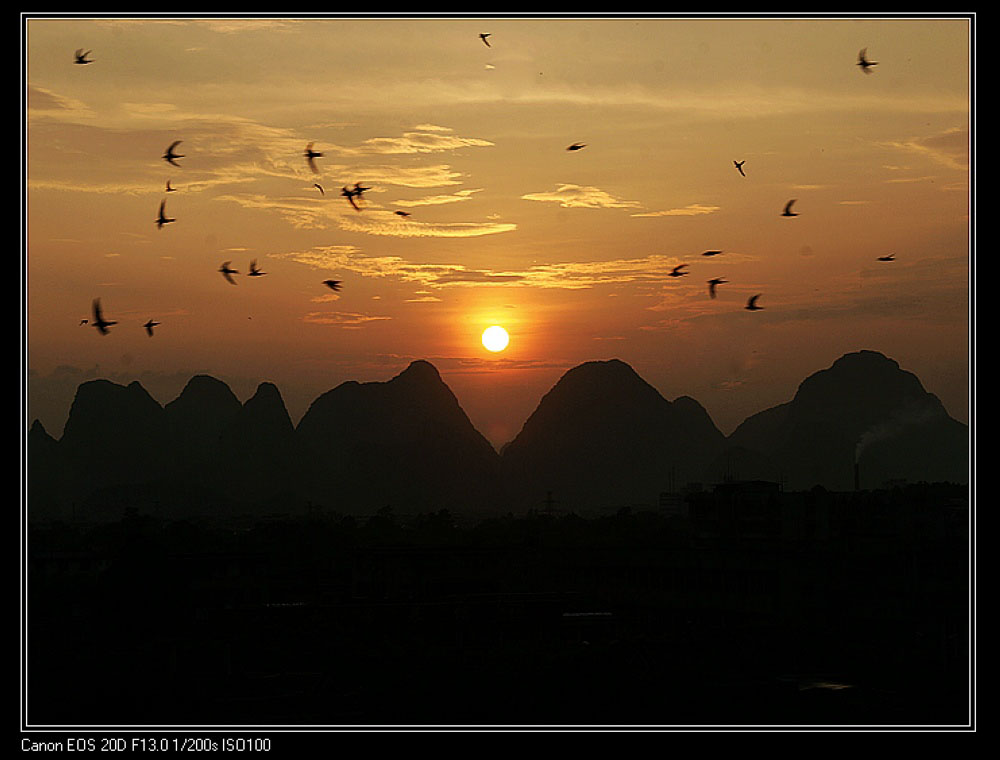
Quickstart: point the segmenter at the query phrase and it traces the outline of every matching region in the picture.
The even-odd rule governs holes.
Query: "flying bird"
[[[887,255],[878,257],[877,259],[878,261],[889,262],[894,261],[894,254],[889,254]]]
[[[325,195],[325,192],[323,187],[319,184],[318,183],[314,183],[314,187],[316,187],[321,193],[321,195]]]
[[[788,217],[796,216],[799,214],[796,212],[792,212],[791,209],[792,205],[796,202],[796,199],[792,199],[787,202],[781,215]]]
[[[479,33],[479,37],[487,47],[491,47],[491,46],[487,39],[492,33]]]
[[[226,280],[231,284],[236,285],[236,282],[232,279],[231,274],[239,274],[238,271],[229,267],[230,261],[225,261],[220,267],[218,271],[223,274]]]
[[[399,216],[403,217],[407,217],[411,215],[411,213],[409,212],[403,211],[401,210],[397,210],[393,212]]]
[[[153,328],[161,324],[162,323],[157,322],[152,319],[150,319],[143,325],[149,337],[153,337]]]
[[[713,278],[707,281],[709,288],[709,294],[712,299],[716,298],[716,289],[717,285],[722,284],[728,282],[721,278]]]
[[[162,229],[164,225],[175,221],[175,218],[166,217],[165,212],[165,200],[162,200],[159,209],[159,213],[156,222],[158,229]]]
[[[313,173],[319,173],[315,163],[315,158],[323,157],[323,152],[314,151],[313,148],[314,143],[310,142],[305,149],[304,154]]]
[[[762,294],[757,294],[749,297],[747,304],[744,308],[751,311],[764,309],[756,304],[757,300]]]
[[[115,321],[108,321],[103,318],[103,313],[101,308],[100,299],[94,299],[93,304],[93,318],[92,325],[103,335],[107,335],[109,332],[108,328],[118,323]]]
[[[862,48],[859,53],[857,64],[866,75],[871,73],[870,67],[879,64],[875,61],[869,61],[867,58],[867,48]]]
[[[361,210],[360,208],[354,200],[355,192],[346,186],[342,188],[341,195],[347,198],[352,207],[359,211]]]
[[[176,163],[175,159],[184,157],[184,155],[175,153],[175,147],[183,141],[177,140],[168,147],[162,157],[166,161],[172,165],[180,167],[179,163]]]
[[[168,192],[175,192],[177,188],[173,188],[171,185],[171,181],[168,179],[166,183],[166,187],[165,191]]]
[[[721,250],[709,250],[704,252],[700,255],[705,256],[714,256],[723,253],[723,251]]]
[[[248,276],[255,277],[263,276],[267,273],[262,271],[258,267],[256,259],[250,261]]]
[[[88,324],[89,320],[86,318],[85,318],[81,320],[80,325],[80,326]]]
[[[742,168],[746,161],[737,161],[733,161],[735,167],[739,172],[742,176],[746,176]]]
[[[689,274],[688,272],[679,270],[688,266],[685,262],[674,267],[667,275],[673,277],[678,277],[683,276]]]
[[[75,51],[75,57],[74,64],[88,64],[92,62],[92,59],[87,59],[87,57],[93,51],[88,51],[84,52],[82,48]]]
[[[566,148],[567,151],[576,151],[586,147],[587,144],[576,142]]]
[[[329,279],[322,282],[334,291],[338,291],[341,289],[341,285],[342,281],[338,280]]]

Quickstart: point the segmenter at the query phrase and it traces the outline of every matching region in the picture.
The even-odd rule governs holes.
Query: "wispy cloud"
[[[406,207],[415,207],[447,204],[452,203],[470,200],[473,194],[482,191],[482,187],[477,189],[468,189],[457,191],[452,194],[435,195],[417,199],[396,201],[395,205]]]
[[[403,154],[417,154],[450,151],[470,147],[489,147],[494,145],[492,142],[478,138],[468,138],[450,134],[451,129],[425,124],[431,128],[405,132],[397,137],[377,137],[368,139],[356,146],[334,146],[334,150],[342,155]]]
[[[345,329],[357,329],[365,326],[373,322],[383,321],[392,319],[392,317],[379,315],[370,315],[353,312],[312,312],[303,316],[303,321],[309,324],[325,325]]]
[[[900,141],[890,141],[882,144],[891,147],[925,156],[940,164],[952,169],[967,171],[969,164],[969,142],[970,136],[968,126],[951,128],[941,133],[924,137],[915,137]]]
[[[634,217],[652,217],[675,216],[694,216],[714,213],[720,209],[720,207],[701,204],[690,204],[684,207],[650,212],[645,212],[630,214]]]
[[[565,208],[633,208],[642,206],[639,202],[619,199],[604,191],[592,186],[583,186],[566,183],[558,186],[555,191],[531,193],[522,195],[521,199],[545,202],[555,202]]]

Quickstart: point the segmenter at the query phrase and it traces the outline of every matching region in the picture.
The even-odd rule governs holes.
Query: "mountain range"
[[[206,375],[193,376],[177,398],[162,406],[136,382],[123,386],[102,379],[79,385],[62,437],[56,441],[36,419],[27,435],[27,489],[30,519],[117,518],[129,507],[169,517],[300,512],[318,508],[349,514],[372,514],[384,508],[409,514],[447,509],[462,515],[486,515],[554,506],[569,511],[656,505],[660,493],[731,480],[772,480],[791,490],[874,488],[893,480],[969,482],[969,428],[949,416],[938,398],[924,389],[917,377],[877,351],[862,351],[841,356],[832,366],[806,377],[791,400],[751,416],[727,437],[719,431],[702,405],[687,395],[668,401],[622,360],[587,362],[567,371],[538,404],[518,435],[497,452],[473,425],[432,363],[416,360],[389,382],[346,382],[319,396],[294,426],[277,387],[265,382],[242,404],[225,383]]]

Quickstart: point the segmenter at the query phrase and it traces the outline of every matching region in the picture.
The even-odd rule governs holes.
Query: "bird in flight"
[[[75,51],[75,57],[74,64],[88,64],[92,62],[92,59],[87,59],[87,56],[93,51],[88,51],[84,52],[82,48]]]
[[[796,199],[792,199],[787,202],[781,215],[788,217],[796,216],[799,214],[796,212],[792,212],[791,209],[792,205],[795,203]]]
[[[352,207],[359,211],[361,210],[360,208],[354,200],[355,192],[351,189],[346,186],[342,188],[341,195],[347,198]]]
[[[586,147],[586,144],[578,142],[575,142],[566,148],[567,151],[576,151]]]
[[[733,161],[735,167],[739,172],[742,176],[746,176],[742,168],[746,161],[737,161]]]
[[[170,179],[168,179],[166,183],[166,187],[165,191],[168,192],[175,192],[176,188],[172,188]]]
[[[723,253],[723,251],[719,250],[709,250],[702,253],[703,256],[714,256]]]
[[[394,213],[399,216],[403,217],[407,217],[411,215],[411,213],[409,212],[404,211],[400,210],[396,210]]]
[[[341,289],[341,285],[342,281],[338,280],[329,279],[322,282],[334,291],[338,291]]]
[[[325,195],[325,192],[323,188],[320,184],[316,183],[314,183],[314,187],[316,187],[321,193],[321,195]]]
[[[667,275],[673,277],[678,277],[683,276],[689,274],[687,271],[679,271],[688,266],[685,262],[674,267]]]
[[[479,33],[479,37],[487,47],[491,47],[491,46],[487,39],[492,33]]]
[[[157,322],[152,319],[150,319],[143,325],[149,337],[153,337],[153,328],[161,324],[162,323]]]
[[[180,167],[179,163],[176,163],[175,159],[184,157],[184,155],[175,153],[175,147],[183,141],[177,140],[168,147],[162,157],[165,160],[172,165]]]
[[[313,148],[314,143],[310,142],[306,147],[304,154],[313,173],[319,173],[315,163],[315,158],[323,157],[323,152],[314,151]]]
[[[174,220],[176,219],[165,216],[165,200],[162,200],[159,209],[159,213],[156,222],[158,229],[162,229],[165,224],[176,221]]]
[[[889,254],[887,255],[878,257],[877,259],[878,261],[889,262],[894,261],[894,254]]]
[[[717,285],[722,284],[728,282],[721,278],[713,278],[707,281],[709,288],[709,294],[712,299],[716,298],[716,289]]]
[[[266,274],[266,272],[261,271],[258,266],[256,259],[250,261],[248,276],[254,277],[258,277]]]
[[[764,309],[757,305],[757,299],[763,294],[757,294],[749,297],[747,304],[744,308],[751,311]]]
[[[104,319],[100,301],[100,299],[94,299],[93,304],[93,318],[92,325],[103,335],[107,335],[109,332],[108,328],[118,323],[115,321],[109,321]]]
[[[859,53],[857,64],[865,74],[871,74],[871,66],[877,65],[878,62],[867,60],[867,48],[862,48]]]
[[[231,284],[236,285],[236,282],[232,279],[231,275],[235,274],[239,274],[238,271],[229,267],[230,261],[225,261],[220,267],[218,271],[222,273],[226,280]]]

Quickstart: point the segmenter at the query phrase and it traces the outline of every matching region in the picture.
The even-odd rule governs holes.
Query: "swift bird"
[[[867,48],[862,48],[859,53],[857,64],[865,74],[873,73],[869,68],[879,63],[877,62],[867,60]]]
[[[746,176],[742,168],[746,161],[737,161],[733,161],[735,167],[739,172],[742,176]]]
[[[587,144],[576,142],[566,148],[567,151],[576,151],[586,147]]]
[[[82,48],[75,51],[75,57],[74,64],[88,64],[92,62],[92,59],[87,59],[87,57],[93,51],[88,51],[84,52]]]
[[[709,294],[712,299],[716,298],[716,289],[717,285],[722,284],[728,282],[721,278],[713,278],[707,281],[709,287]]]
[[[796,202],[796,199],[792,199],[787,202],[781,215],[788,217],[796,216],[799,214],[796,212],[792,212],[791,209],[792,205]]]
[[[894,254],[889,254],[887,255],[878,257],[877,259],[878,261],[889,262],[894,261]]]
[[[744,308],[751,311],[764,309],[756,304],[757,300],[762,294],[757,294],[749,297],[747,304]]]
[[[175,153],[175,147],[183,141],[177,140],[168,147],[162,157],[166,161],[172,165],[180,167],[179,163],[176,163],[175,159],[184,157],[184,155]]]
[[[107,335],[109,332],[108,328],[118,323],[115,321],[104,320],[99,297],[93,301],[93,318],[92,325],[103,335]]]
[[[222,273],[226,280],[231,284],[236,285],[236,282],[232,279],[231,274],[239,274],[238,271],[229,267],[230,261],[225,261],[220,267],[218,271]]]
[[[162,323],[157,322],[152,319],[150,319],[143,325],[149,337],[153,337],[153,328],[161,324]]]
[[[393,212],[399,216],[403,217],[407,217],[411,215],[411,213],[409,212],[403,211],[401,210],[397,210]]]
[[[266,274],[266,272],[261,271],[257,265],[257,261],[258,260],[254,259],[250,261],[248,276],[254,277],[258,277]]]
[[[704,252],[700,255],[707,256],[714,256],[723,253],[723,251],[721,250],[709,250]]]
[[[314,143],[310,142],[306,147],[303,155],[306,157],[309,166],[313,173],[319,173],[315,163],[315,158],[323,157],[323,152],[314,151],[313,148]]]
[[[349,202],[355,210],[359,211],[361,210],[354,200],[355,192],[346,186],[342,188],[341,195],[347,198]]]
[[[352,191],[359,199],[361,199],[362,193],[372,188],[366,187],[362,186],[360,182],[356,182]]]
[[[341,289],[341,285],[342,281],[338,280],[329,279],[322,282],[334,291],[338,291]]]
[[[319,184],[318,183],[314,183],[314,187],[316,187],[321,193],[321,195],[325,195],[325,192],[323,187]]]
[[[165,200],[162,200],[159,209],[159,213],[156,222],[158,229],[162,229],[164,225],[175,221],[175,218],[165,217]]]
[[[173,188],[171,185],[171,181],[168,179],[166,183],[166,187],[165,191],[169,193],[170,192],[175,192],[177,188]]]
[[[671,272],[668,273],[668,276],[674,277],[678,277],[683,276],[689,274],[688,272],[679,270],[688,266],[685,262],[674,267]]]
[[[479,33],[479,37],[487,47],[491,47],[491,46],[487,39],[492,33]]]

